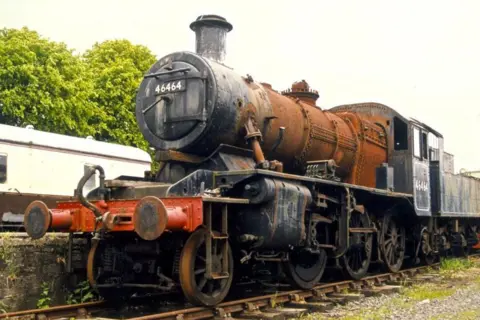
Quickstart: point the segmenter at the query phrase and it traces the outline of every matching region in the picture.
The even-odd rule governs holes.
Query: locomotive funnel
[[[215,61],[221,63],[225,60],[226,52],[226,34],[233,29],[232,25],[223,17],[216,15],[201,15],[195,21],[190,24],[190,28],[196,33],[196,53],[202,56]]]

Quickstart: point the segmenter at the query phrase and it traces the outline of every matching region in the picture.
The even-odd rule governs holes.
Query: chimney
[[[226,54],[226,34],[233,29],[232,25],[223,17],[216,15],[201,15],[195,21],[190,24],[190,28],[196,33],[196,53],[204,57],[223,64]]]

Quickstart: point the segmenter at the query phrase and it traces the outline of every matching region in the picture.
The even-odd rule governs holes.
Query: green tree
[[[99,127],[90,126],[89,120],[94,114],[98,120],[102,118],[101,112],[91,100],[93,85],[91,72],[80,57],[73,54],[64,43],[57,43],[41,37],[38,33],[27,28],[17,29],[5,29],[0,29],[0,122],[17,126],[34,125],[36,129],[59,133],[79,136],[94,135],[99,131],[106,128],[100,123]]]
[[[97,140],[106,141],[135,146],[147,150],[148,145],[138,128],[135,116],[135,103],[136,91],[145,74],[156,59],[149,49],[140,45],[134,45],[127,40],[110,40],[96,44],[83,55],[91,71],[95,75],[94,82],[94,94],[93,99],[106,115],[106,128],[97,133]]]

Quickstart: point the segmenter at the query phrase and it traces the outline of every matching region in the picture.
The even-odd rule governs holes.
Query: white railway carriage
[[[35,199],[39,199],[54,206],[56,201],[72,198],[78,182],[83,175],[86,167],[90,165],[100,165],[106,169],[106,179],[113,179],[120,176],[143,177],[145,172],[150,170],[151,158],[147,152],[137,148],[111,143],[96,141],[90,138],[81,138],[39,131],[30,126],[23,128],[6,125],[0,125],[0,215],[2,215],[2,227],[23,224],[23,213],[29,203]],[[85,186],[83,190],[85,194],[97,187],[98,180],[94,175]]]

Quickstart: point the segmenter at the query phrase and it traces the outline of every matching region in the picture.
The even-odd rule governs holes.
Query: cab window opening
[[[408,124],[396,117],[394,117],[393,126],[394,124],[394,149],[397,150],[407,150],[408,148]]]
[[[429,157],[430,161],[438,161],[439,159],[439,140],[437,136],[430,132],[429,134],[428,132],[428,143]]]
[[[427,134],[426,132],[422,132],[422,159],[428,159],[428,145]]]
[[[413,146],[414,156],[418,158],[422,157],[421,156],[421,144],[420,135],[420,131],[418,128],[414,127],[413,130]]]
[[[0,183],[2,184],[6,182],[7,180],[7,155],[5,154],[0,154]]]

